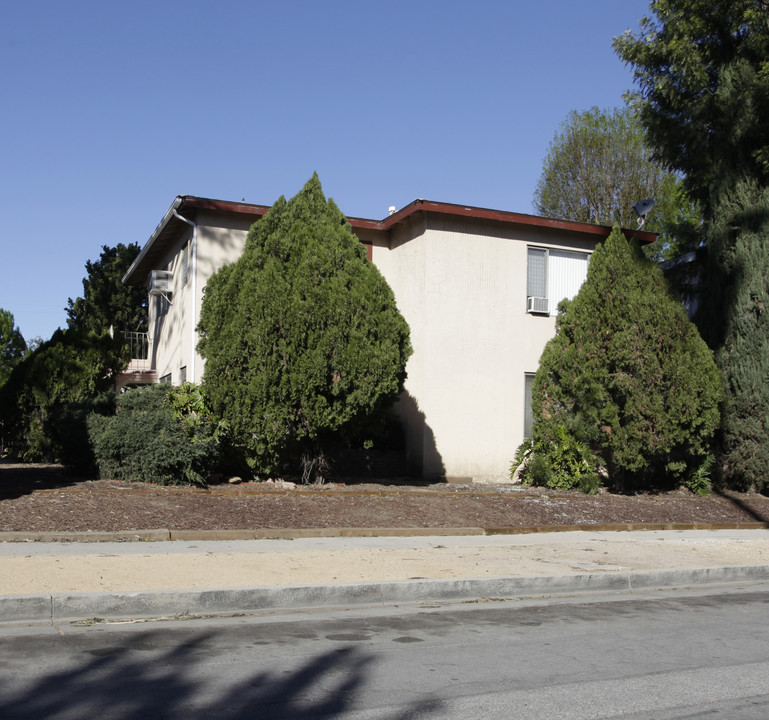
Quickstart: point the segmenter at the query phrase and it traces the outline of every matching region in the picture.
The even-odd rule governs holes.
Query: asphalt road
[[[0,716],[6,720],[102,718],[107,720],[198,719],[241,720],[332,718],[399,720],[429,718],[582,719],[586,718],[767,720],[769,713],[769,589],[765,584],[731,590],[669,591],[628,599],[609,596],[578,600],[459,604],[152,623],[6,627],[0,630]]]

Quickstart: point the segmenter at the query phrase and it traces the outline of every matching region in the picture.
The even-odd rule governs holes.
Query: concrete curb
[[[272,610],[294,610],[366,605],[381,606],[398,603],[471,601],[483,598],[513,599],[610,592],[631,594],[635,591],[745,582],[769,581],[769,565],[721,567],[622,573],[595,573],[572,575],[475,579],[423,580],[248,588],[118,593],[79,593],[30,596],[0,596],[0,622],[68,622],[91,619],[132,619],[205,615],[249,614]]]
[[[54,531],[46,532],[10,531],[0,532],[0,542],[128,542],[181,540],[188,541],[220,540],[285,539],[324,537],[406,537],[498,535],[585,531],[590,532],[606,532],[674,530],[742,530],[769,529],[769,522],[717,523],[620,523],[497,527],[381,528],[307,528],[273,529],[203,530],[181,530],[159,529],[115,531]]]

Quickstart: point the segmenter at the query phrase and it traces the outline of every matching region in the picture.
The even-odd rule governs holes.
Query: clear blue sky
[[[401,207],[417,197],[528,213],[549,142],[569,111],[622,105],[622,93],[632,86],[631,73],[611,50],[611,40],[648,13],[648,0],[428,1],[207,1],[61,2],[7,2],[0,13],[0,65],[3,69],[0,123],[0,307],[12,312],[25,338],[48,337],[66,322],[66,301],[81,294],[85,261],[97,259],[104,244],[146,242],[176,194],[271,204],[282,194],[291,197],[316,170],[326,191],[348,215],[382,219],[390,205]]]

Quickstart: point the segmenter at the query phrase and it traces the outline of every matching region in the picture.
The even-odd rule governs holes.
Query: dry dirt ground
[[[284,488],[262,483],[225,484],[199,489],[123,483],[105,480],[82,480],[68,475],[59,465],[18,465],[0,463],[0,531],[106,531],[162,529],[177,530],[226,530],[292,528],[474,528],[543,529],[574,525],[587,526],[641,524],[664,525],[769,527],[769,496],[730,492],[702,498],[685,491],[663,494],[620,495],[606,492],[596,495],[503,485],[412,484],[398,479]]]

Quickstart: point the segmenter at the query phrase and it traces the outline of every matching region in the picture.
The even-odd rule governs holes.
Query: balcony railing
[[[124,337],[131,350],[131,360],[125,372],[146,372],[151,370],[151,363],[150,340],[148,333],[136,332],[125,332]]]

